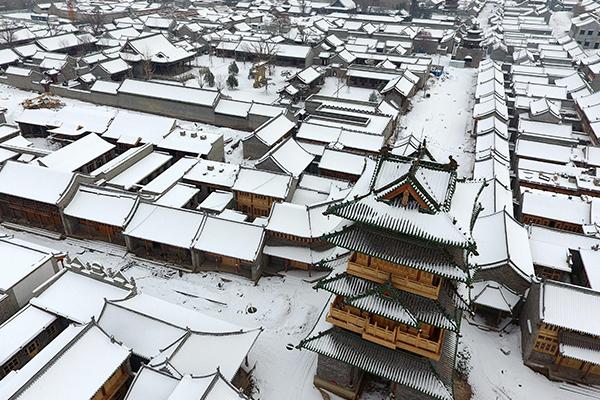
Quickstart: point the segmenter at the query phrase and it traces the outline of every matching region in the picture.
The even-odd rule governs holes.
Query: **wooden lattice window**
[[[8,361],[3,368],[4,373],[7,374],[12,371],[17,369],[19,367],[20,363],[19,359],[15,357]]]
[[[558,346],[558,342],[556,337],[545,335],[541,333],[538,336],[534,345],[534,349],[537,351],[549,354],[555,355],[557,351]]]
[[[39,340],[36,339],[30,343],[26,348],[26,353],[30,356],[36,355],[41,346]]]

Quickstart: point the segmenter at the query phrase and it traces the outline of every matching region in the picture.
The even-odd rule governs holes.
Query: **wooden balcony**
[[[395,339],[396,333],[397,328],[391,329],[385,326],[378,326],[377,322],[368,321],[365,326],[365,328],[362,333],[362,337],[367,340],[377,343],[381,345],[392,349],[396,349]]]
[[[415,332],[410,332],[405,326],[391,321],[387,324],[378,323],[375,319],[363,313],[361,314],[347,306],[345,307],[336,300],[332,305],[328,314],[326,320],[336,326],[359,334],[365,339],[391,349],[402,349],[435,360],[439,360],[440,356],[444,332],[439,330],[436,336],[438,340],[431,340],[431,338],[426,338],[422,332],[411,329]]]
[[[397,288],[414,294],[433,299],[438,299],[441,286],[441,279],[437,285],[428,284],[422,281],[409,279],[408,277],[385,270],[376,265],[372,264],[366,265],[356,262],[352,258],[348,261],[347,272],[353,275],[379,283],[384,283],[391,279],[392,285]]]
[[[342,309],[334,303],[331,306],[330,311],[326,318],[326,321],[334,325],[351,331],[357,333],[362,334],[367,320],[363,317],[361,315],[357,315],[351,311]]]
[[[424,356],[437,361],[440,357],[441,353],[441,346],[443,339],[444,331],[440,333],[438,341],[434,341],[424,338],[419,334],[415,335],[408,332],[404,332],[398,329],[396,333],[396,347],[402,349]]]

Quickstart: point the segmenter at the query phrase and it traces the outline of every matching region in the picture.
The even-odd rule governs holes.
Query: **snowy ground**
[[[370,95],[373,91],[373,89],[346,86],[344,82],[335,77],[326,77],[325,82],[319,93],[320,95],[329,96],[345,99],[364,101],[368,101]]]
[[[241,62],[237,61],[239,72],[237,76],[239,85],[237,88],[231,90],[225,87],[222,91],[222,93],[236,100],[245,101],[253,101],[271,104],[279,98],[277,91],[285,86],[286,77],[294,74],[301,69],[292,67],[271,66],[269,78],[271,83],[267,88],[253,88],[254,79],[248,79],[249,71],[252,66],[252,62]],[[224,82],[228,76],[228,67],[234,59],[203,55],[196,58],[193,63],[192,73],[197,77],[199,68],[204,67],[209,68],[215,77],[216,82],[220,80]],[[186,86],[195,87],[199,87],[198,78],[194,78],[185,82]],[[205,84],[204,88],[209,88]]]
[[[530,400],[534,397],[541,400],[580,400],[596,398],[600,398],[600,394],[579,395],[570,390],[574,386],[550,381],[544,376],[531,370],[522,363],[520,344],[520,332],[519,327],[513,325],[510,334],[485,331],[473,326],[464,319],[461,328],[461,341],[460,348],[467,347],[471,357],[471,372],[469,378],[473,391],[473,400]]]
[[[472,111],[474,103],[474,97],[476,70],[468,68],[463,69],[446,66],[444,74],[439,78],[430,78],[425,91],[421,90],[416,96],[411,99],[412,108],[406,115],[402,116],[398,133],[398,139],[408,136],[412,134],[418,138],[426,138],[428,147],[434,152],[444,156],[451,155],[456,159],[459,165],[458,173],[462,177],[468,177],[472,175],[474,158],[473,154],[475,142],[470,135],[472,124]],[[447,160],[442,158],[441,163]]]

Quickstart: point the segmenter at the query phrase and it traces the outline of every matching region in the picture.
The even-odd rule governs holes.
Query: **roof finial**
[[[458,164],[454,158],[453,159],[452,155],[449,155],[449,161],[448,163],[444,165],[444,169],[448,171],[456,171]]]

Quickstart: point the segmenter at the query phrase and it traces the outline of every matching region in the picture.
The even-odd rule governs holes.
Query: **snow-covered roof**
[[[66,49],[77,46],[83,43],[75,34],[71,33],[64,34],[42,38],[37,40],[37,44],[46,51],[56,51]]]
[[[119,93],[135,95],[172,101],[181,103],[185,103],[207,107],[213,107],[219,97],[219,93],[215,91],[192,88],[181,86],[174,84],[161,83],[153,81],[143,81],[130,79],[126,79],[121,85],[118,90]]]
[[[266,145],[270,147],[279,141],[295,127],[295,123],[290,120],[283,114],[279,114],[279,115],[271,119],[256,129],[253,133],[253,135]],[[252,137],[250,135],[246,138]]]
[[[541,283],[540,294],[540,317],[542,322],[570,330],[594,336],[600,336],[600,321],[596,318],[590,318],[590,310],[596,310],[600,305],[600,292],[591,289],[552,280],[546,280]]]
[[[235,100],[231,100],[220,98],[214,110],[216,114],[217,113],[240,118],[247,118],[249,110],[250,110],[252,103],[244,102]]]
[[[65,215],[71,217],[119,227],[123,227],[128,219],[131,215],[137,203],[138,196],[129,192],[114,190],[89,185],[80,185],[73,197],[64,210]]]
[[[150,60],[155,63],[168,64],[182,61],[194,56],[194,53],[189,52],[182,48],[174,45],[162,34],[154,34],[135,39],[129,40],[127,44],[135,53],[145,59]]]
[[[91,133],[86,136],[71,143],[53,152],[48,155],[38,159],[40,164],[51,169],[69,172],[75,172],[80,168],[114,149],[116,146],[104,140],[95,133]]]
[[[319,169],[322,169],[335,172],[339,172],[352,175],[359,176],[362,172],[364,164],[364,156],[346,152],[329,149],[325,149],[323,154],[319,163]]]
[[[108,181],[108,184],[128,190],[133,188],[145,179],[171,161],[172,156],[161,152],[152,152],[141,159]]]
[[[99,67],[105,71],[110,75],[122,73],[130,70],[132,68],[123,60],[119,58],[101,63],[100,62]]]
[[[125,397],[125,400],[168,400],[179,383],[179,379],[166,372],[161,371],[151,368],[144,364],[137,373]]]
[[[52,257],[53,250],[40,246],[16,238],[4,237],[0,239],[0,258],[11,261],[4,264],[4,267],[0,268],[0,294],[9,290],[25,278],[29,276]]]
[[[124,137],[131,137],[140,138],[140,143],[146,143],[159,144],[175,127],[175,119],[149,114],[142,114],[121,110],[115,116],[107,130],[103,133],[102,137],[108,139],[119,140]]]
[[[295,77],[299,79],[302,83],[309,85],[320,78],[321,77],[321,73],[311,66],[312,67],[308,67],[301,71],[296,74]]]
[[[236,180],[236,177],[240,168],[239,165],[201,159],[198,163],[189,170],[184,176],[184,180],[188,181],[220,186],[221,187],[231,188],[234,184]]]
[[[141,192],[161,195],[174,186],[198,161],[196,158],[188,157],[181,158],[159,175],[141,188]]]
[[[185,334],[187,327],[206,332],[221,333],[240,331],[241,327],[211,317],[205,314],[170,303],[155,297],[143,294],[137,294],[122,300],[113,301],[107,300],[104,305],[97,324],[108,333],[132,349],[135,354],[148,359],[158,354],[160,350],[166,348]],[[143,336],[138,333],[145,332]]]
[[[11,49],[1,49],[0,52],[0,66],[1,66],[13,63],[19,60],[21,58]]]
[[[296,138],[325,143],[333,143],[337,141],[341,134],[342,130],[340,127],[319,125],[317,124],[307,122],[303,122],[300,126],[296,135]]]
[[[289,175],[285,174],[258,170],[245,167],[240,167],[236,181],[232,189],[235,191],[244,192],[267,196],[280,199],[285,199],[290,191],[293,178]]]
[[[120,87],[120,83],[118,82],[107,81],[97,80],[92,86],[90,89],[91,92],[95,92],[113,94],[117,94],[118,88]]]
[[[91,132],[100,134],[106,130],[114,116],[115,112],[101,107],[92,107],[67,105],[59,110],[39,109],[25,109],[15,118],[15,122],[51,127],[52,128],[61,128],[61,134],[68,134],[68,132],[77,130]]]
[[[220,190],[215,190],[210,193],[202,202],[197,208],[199,210],[203,210],[220,212],[224,211],[226,207],[232,203],[233,199],[233,194],[234,193]]]
[[[262,163],[270,160],[279,167],[282,171],[291,175],[297,177],[309,167],[315,157],[303,148],[292,138],[288,138],[286,141],[282,142],[271,150],[256,162],[256,167],[260,169]]]
[[[581,259],[582,264],[585,274],[587,278],[589,287],[595,290],[600,290],[600,261],[599,252],[595,249],[580,249],[579,252]]]
[[[37,296],[30,300],[32,305],[49,312],[66,318],[72,321],[83,323],[93,317],[97,318],[101,311],[104,303],[104,299],[121,299],[127,296],[131,292],[125,289],[97,279],[68,270],[62,270],[49,287]]]
[[[330,233],[338,227],[342,221],[342,219],[333,215],[325,215],[328,204],[309,206],[300,205],[286,202],[274,203],[267,227],[268,231],[291,235],[303,238],[319,238],[323,235]]]
[[[233,379],[245,358],[253,346],[262,330],[256,330],[233,332],[226,334],[217,334],[189,331],[179,339],[165,349],[156,357],[151,360],[150,365],[155,367],[160,366],[181,375],[204,376],[210,374],[218,368],[225,378],[229,380]],[[204,354],[198,358],[197,354]]]
[[[352,365],[362,370],[408,387],[439,400],[451,400],[453,397],[449,388],[434,371],[430,363],[423,357],[418,357],[408,352],[395,351],[367,340],[361,339],[359,335],[340,329],[333,328],[305,340],[301,343],[302,347],[322,355],[333,358]]]
[[[70,172],[61,171],[30,164],[25,164],[11,161],[7,161],[0,171],[0,193],[26,199],[49,204],[57,204],[71,185],[74,179],[75,175]],[[19,182],[18,186],[15,182]]]
[[[579,197],[528,188],[522,193],[521,210],[522,214],[557,220],[583,226],[593,224],[598,222],[596,213],[591,212],[599,205],[597,198],[585,199]]]
[[[27,345],[56,320],[56,316],[30,305],[28,305],[0,326],[0,341],[2,345],[0,348],[0,362],[2,366],[19,351]]]
[[[60,350],[53,346],[42,349],[36,357],[36,362],[30,362],[9,378],[8,386],[12,386],[18,393],[18,398],[36,400],[41,398],[74,399],[93,398],[95,394],[129,357],[130,350],[115,341],[92,322],[81,328],[77,327],[67,328],[79,330],[75,333],[74,340],[67,342]],[[75,375],[79,376],[76,385],[71,384]]]
[[[203,156],[208,155],[217,141],[224,136],[221,134],[192,131],[185,130],[181,128],[177,128],[157,143],[157,147],[168,151],[181,152],[188,154]]]
[[[185,184],[181,183],[177,183],[156,200],[155,204],[173,207],[180,207],[182,208],[190,202],[200,191],[199,189],[192,185]]]
[[[472,262],[477,264],[481,269],[488,269],[500,267],[507,264],[528,282],[535,275],[529,246],[528,245],[528,235],[526,229],[503,210],[496,213],[478,218],[473,230],[473,235],[474,239],[477,244],[478,255],[473,256]]]
[[[140,203],[124,231],[124,235],[140,239],[169,245],[185,249],[189,249],[197,235],[199,229],[205,218],[204,214],[178,208],[167,207],[154,204]]]
[[[520,300],[520,296],[502,284],[492,281],[473,282],[471,291],[472,303],[482,306],[511,313]]]
[[[206,252],[239,259],[251,262],[254,262],[260,254],[264,240],[264,228],[250,223],[240,222],[220,218],[212,216],[208,216],[194,245],[194,249]]]

